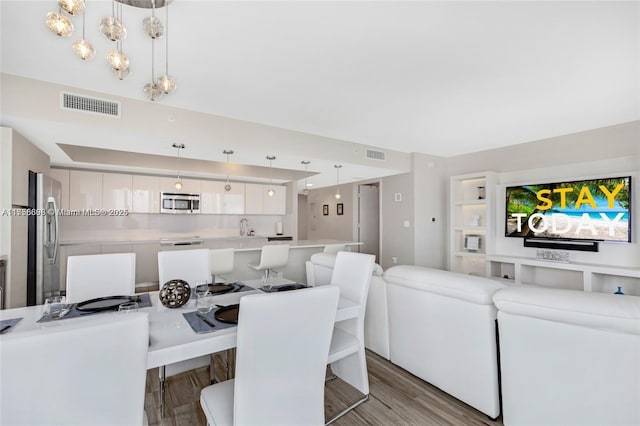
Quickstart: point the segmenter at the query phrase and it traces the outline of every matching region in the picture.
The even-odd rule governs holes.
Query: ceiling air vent
[[[61,104],[61,109],[66,110],[70,110],[84,112],[103,116],[107,116],[117,118],[121,118],[121,106],[120,102],[102,99],[65,92],[60,92],[61,96],[60,100]]]
[[[386,159],[385,156],[385,152],[368,149],[366,149],[366,158],[368,159],[379,160],[383,161]]]

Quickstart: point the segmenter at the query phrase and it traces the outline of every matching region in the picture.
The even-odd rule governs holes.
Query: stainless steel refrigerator
[[[46,297],[60,294],[60,256],[59,233],[59,214],[61,195],[61,183],[41,173],[29,172],[29,206],[35,213],[28,217],[27,302],[27,306],[43,304]]]

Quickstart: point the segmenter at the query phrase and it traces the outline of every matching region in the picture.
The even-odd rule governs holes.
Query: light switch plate
[[[402,200],[402,193],[394,193],[394,198],[395,202],[401,202]]]

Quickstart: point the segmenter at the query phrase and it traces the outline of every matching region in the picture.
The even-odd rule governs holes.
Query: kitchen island
[[[232,237],[221,237],[180,236],[171,238],[149,239],[115,240],[110,239],[61,241],[61,290],[64,289],[66,278],[66,257],[76,255],[118,253],[131,252],[136,253],[136,287],[143,287],[158,285],[157,256],[158,251],[194,249],[206,248],[208,249],[235,248],[235,264],[234,271],[224,278],[228,280],[240,280],[257,279],[261,277],[261,273],[250,268],[246,265],[259,263],[261,248],[265,245],[279,245],[288,244],[290,248],[288,266],[281,271],[287,279],[306,284],[305,261],[309,259],[312,254],[323,251],[326,245],[335,244],[345,244],[348,250],[356,251],[359,242],[335,240],[330,239],[312,240],[268,241],[268,236]]]

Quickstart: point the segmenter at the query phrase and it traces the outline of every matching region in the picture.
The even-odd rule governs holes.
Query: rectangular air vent
[[[84,112],[103,116],[107,116],[117,118],[121,118],[121,102],[109,100],[65,92],[60,92],[60,103],[61,109]]]
[[[384,161],[386,159],[385,156],[385,152],[368,149],[366,151],[366,158],[369,159]]]

